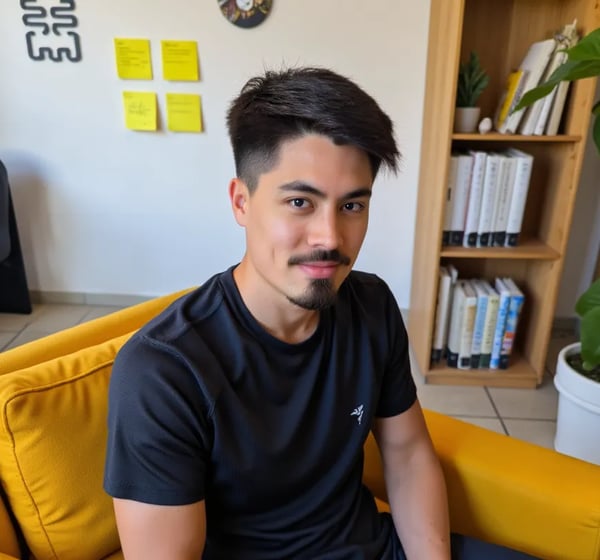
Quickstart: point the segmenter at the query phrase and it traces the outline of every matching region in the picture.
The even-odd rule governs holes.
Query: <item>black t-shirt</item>
[[[389,417],[406,411],[414,402],[417,394],[410,372],[407,335],[396,303],[385,282],[373,275],[353,271],[340,288],[336,304],[322,313],[315,334],[299,344],[288,344],[268,334],[248,312],[234,282],[233,267],[182,298],[134,335],[120,351],[112,371],[109,400],[109,433],[104,487],[114,497],[161,505],[180,505],[205,500],[207,523],[206,559],[379,559],[395,559],[395,537],[390,515],[378,515],[371,493],[362,485],[363,445],[374,417]]]

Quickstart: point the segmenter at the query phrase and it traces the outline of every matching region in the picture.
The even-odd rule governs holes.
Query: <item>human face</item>
[[[252,293],[259,302],[285,301],[305,309],[322,309],[332,304],[340,286],[349,273],[357,257],[367,230],[369,204],[373,179],[369,159],[365,152],[353,146],[337,145],[325,136],[311,134],[282,143],[275,166],[260,176],[252,195],[240,179],[234,179],[230,186],[230,195],[236,219],[246,230],[246,254],[242,263],[244,270],[241,292]]]

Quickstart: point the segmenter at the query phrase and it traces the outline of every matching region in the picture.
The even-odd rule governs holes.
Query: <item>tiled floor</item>
[[[508,435],[535,443],[549,448],[553,447],[557,402],[557,393],[552,382],[556,357],[560,349],[568,343],[574,341],[573,335],[567,332],[557,332],[551,341],[547,362],[547,371],[543,384],[536,390],[502,389],[497,388],[426,385],[419,373],[415,372],[420,401],[423,407],[438,411]],[[120,309],[119,307],[103,306],[55,304],[38,304],[31,315],[0,314],[0,352],[36,339],[57,331]]]

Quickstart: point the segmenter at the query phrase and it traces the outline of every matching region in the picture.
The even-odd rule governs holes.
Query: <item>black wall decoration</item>
[[[77,18],[74,14],[75,8],[75,0],[54,0],[57,5],[48,9],[38,4],[38,0],[20,0],[21,7],[25,12],[22,18],[25,26],[32,29],[26,33],[26,43],[29,56],[32,60],[39,61],[50,60],[54,62],[62,62],[66,60],[72,62],[80,62],[82,58],[80,35],[74,31],[78,24]],[[48,44],[51,37],[51,45]]]

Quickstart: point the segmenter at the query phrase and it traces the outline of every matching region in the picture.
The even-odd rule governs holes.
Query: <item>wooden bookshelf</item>
[[[466,59],[471,50],[475,50],[492,80],[480,100],[483,116],[493,117],[509,72],[518,66],[532,43],[549,37],[577,17],[579,31],[584,34],[600,26],[600,5],[594,0],[431,0],[428,60],[410,310],[408,326],[413,355],[427,383],[482,385],[504,387],[536,387],[542,380],[577,188],[580,175],[596,82],[591,79],[572,83],[558,136],[504,135],[492,132],[485,134],[457,134],[452,131],[459,61]],[[519,246],[514,248],[491,248],[473,249],[441,246],[446,184],[451,150],[457,148],[501,150],[513,146],[534,155],[533,170]],[[482,277],[492,280],[496,276],[512,276],[525,293],[526,301],[520,321],[510,367],[506,370],[456,370],[442,365],[429,366],[436,307],[438,272],[441,264],[454,264],[463,278]]]

